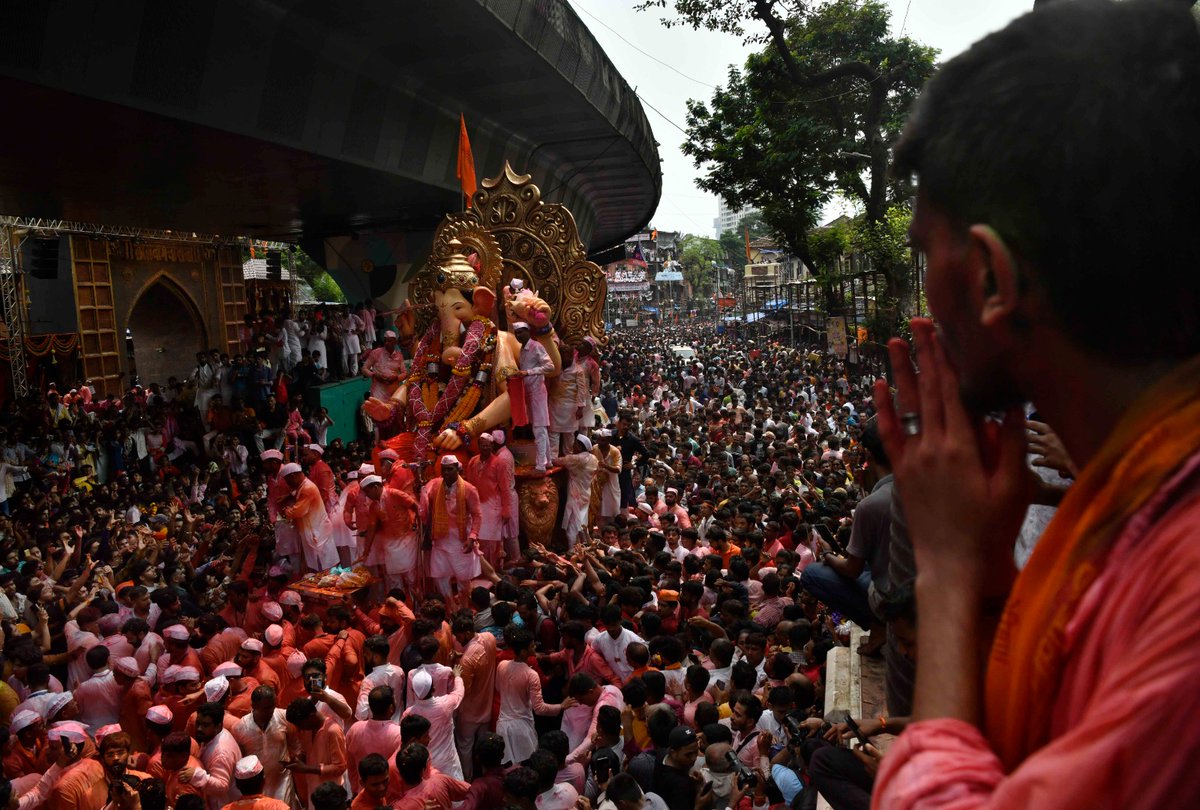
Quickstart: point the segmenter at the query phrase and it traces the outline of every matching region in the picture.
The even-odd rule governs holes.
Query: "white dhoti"
[[[468,582],[481,574],[480,556],[475,550],[464,552],[457,527],[450,527],[444,536],[433,539],[432,550],[429,566],[429,576],[434,579],[455,579],[462,583]]]
[[[399,535],[388,535],[380,531],[376,534],[370,555],[364,562],[368,565],[380,566],[389,576],[398,576],[414,570],[418,560],[419,540],[415,532]]]
[[[324,571],[337,565],[339,561],[335,545],[332,540],[332,525],[327,515],[324,520],[316,523],[312,530],[297,531],[305,566],[313,571]]]
[[[345,488],[340,495],[336,507],[331,515],[332,531],[332,538],[336,548],[349,548],[354,550],[353,556],[357,557],[358,539],[355,532],[344,522],[344,509],[347,498],[352,490]]]

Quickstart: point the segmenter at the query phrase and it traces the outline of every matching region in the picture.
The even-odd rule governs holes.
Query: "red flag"
[[[471,199],[477,188],[477,184],[473,156],[465,123],[465,117],[460,112],[460,127],[456,174],[461,182],[462,193],[466,199],[466,207],[471,208]]]

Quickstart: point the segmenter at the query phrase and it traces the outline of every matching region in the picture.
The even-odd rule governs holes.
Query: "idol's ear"
[[[488,317],[491,319],[496,300],[496,293],[489,288],[484,286],[476,286],[473,292],[473,305],[474,311],[477,316]]]

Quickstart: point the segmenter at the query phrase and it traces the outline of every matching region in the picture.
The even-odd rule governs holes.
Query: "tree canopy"
[[[808,241],[826,203],[837,193],[860,205],[866,224],[883,223],[891,207],[909,196],[911,190],[889,178],[890,146],[898,136],[906,112],[934,68],[935,50],[889,32],[890,10],[879,1],[783,2],[779,0],[646,0],[637,7],[674,11],[663,22],[740,34],[764,45],[742,68],[731,68],[726,84],[716,90],[708,102],[689,100],[687,122],[688,141],[682,147],[702,173],[696,185],[723,197],[729,206],[755,206],[775,238],[818,273],[822,271]],[[903,268],[877,268],[886,276],[892,297],[903,298],[908,280]]]

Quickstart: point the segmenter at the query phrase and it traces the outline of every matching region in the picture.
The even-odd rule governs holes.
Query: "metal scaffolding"
[[[3,317],[8,330],[8,347],[14,392],[16,396],[24,396],[28,391],[27,366],[25,352],[25,334],[23,309],[20,298],[20,282],[17,263],[17,252],[13,239],[13,228],[4,223],[0,223],[0,299],[2,299]]]

